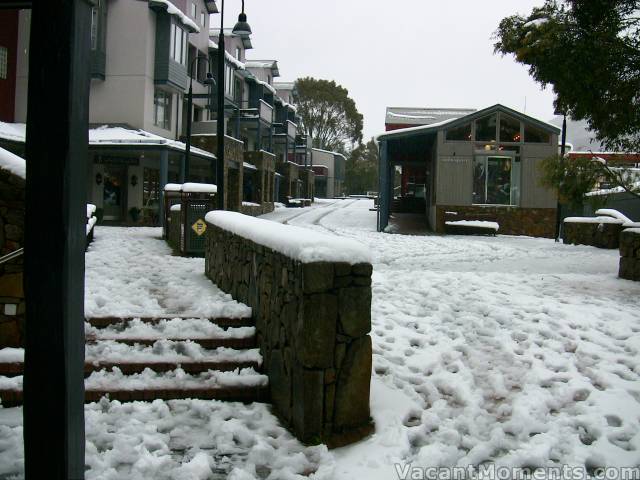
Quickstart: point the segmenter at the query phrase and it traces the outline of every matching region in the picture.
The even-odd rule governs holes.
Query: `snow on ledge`
[[[618,219],[622,221],[625,225],[633,223],[633,221],[622,213],[614,209],[607,209],[605,208],[603,209],[596,210],[595,214],[599,216],[606,216]]]
[[[217,193],[217,186],[212,184],[198,183],[184,183],[182,186],[181,191],[187,193],[208,193],[212,194]]]
[[[578,223],[601,224],[618,224],[622,225],[624,223],[622,220],[608,216],[599,216],[597,217],[568,217],[564,219],[564,223]]]
[[[182,184],[172,183],[167,183],[164,188],[165,193],[166,192],[180,192],[182,188]]]
[[[199,26],[177,7],[173,3],[168,0],[151,0],[150,3],[164,5],[166,8],[168,14],[178,17],[182,23],[190,28],[196,33],[200,32]]]
[[[640,234],[640,228],[629,228],[623,231],[628,232],[630,232],[636,234]]]
[[[483,228],[492,229],[497,232],[499,229],[499,224],[495,222],[487,221],[477,221],[462,220],[458,221],[450,221],[444,222],[448,225],[461,226],[466,227]]]
[[[15,175],[23,179],[26,179],[26,164],[25,160],[18,156],[0,147],[0,168],[6,170]]]
[[[208,223],[264,246],[303,263],[324,262],[345,262],[350,264],[365,263],[371,263],[371,257],[365,246],[353,240],[341,237],[333,236],[302,228],[278,223],[241,214],[236,212],[222,211],[210,211],[205,218]]]

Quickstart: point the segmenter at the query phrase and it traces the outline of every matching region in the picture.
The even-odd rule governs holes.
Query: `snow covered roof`
[[[149,4],[150,8],[157,7],[161,8],[166,10],[168,14],[176,17],[180,20],[182,24],[189,28],[192,32],[199,33],[200,29],[198,25],[176,6],[168,0],[149,0]]]
[[[440,122],[446,120],[463,117],[477,111],[476,109],[448,108],[417,108],[387,107],[385,124],[408,125],[426,125]]]
[[[245,64],[234,57],[228,52],[225,49],[225,56],[226,60],[230,62],[232,64],[237,68],[241,70],[245,70],[246,66]],[[212,40],[209,40],[209,49],[217,51],[219,47],[217,43]]]
[[[24,159],[0,147],[0,169],[6,170],[19,177],[26,180],[26,163]]]
[[[377,141],[384,139],[396,139],[411,136],[416,133],[421,133],[423,134],[436,132],[445,126],[449,127],[466,124],[474,120],[493,113],[499,111],[506,113],[525,122],[536,125],[540,128],[555,134],[559,134],[561,130],[556,126],[527,115],[500,104],[497,104],[481,110],[470,113],[464,116],[457,117],[453,117],[437,122],[406,128],[390,131],[378,135],[373,138]]]
[[[345,262],[350,264],[365,263],[371,263],[371,257],[367,248],[358,242],[347,238],[323,234],[316,231],[244,215],[234,211],[210,211],[205,218],[207,222],[228,231],[285,255],[303,263],[324,262]]]
[[[280,75],[277,60],[247,60],[245,64],[248,68],[271,69],[273,77],[279,77]]]
[[[233,32],[233,28],[224,28],[224,37],[233,37],[240,38],[242,43],[245,50],[253,49],[250,37],[246,35],[238,35]],[[220,28],[209,28],[209,36],[218,38],[220,33]]]
[[[94,146],[165,146],[173,150],[184,151],[186,147],[184,143],[159,136],[143,130],[134,129],[121,126],[114,126],[104,125],[99,127],[89,129],[89,145]],[[24,143],[26,134],[26,124],[22,123],[8,123],[0,122],[0,137],[9,140]],[[215,155],[201,149],[191,146],[191,153],[202,157],[211,158],[215,158]]]
[[[312,150],[312,151],[316,151],[324,153],[331,154],[335,156],[339,156],[346,160],[346,157],[342,154],[338,152],[325,150],[323,149],[313,147]]]
[[[274,82],[273,85],[277,90],[287,91],[291,91],[294,90],[295,86],[295,82]]]

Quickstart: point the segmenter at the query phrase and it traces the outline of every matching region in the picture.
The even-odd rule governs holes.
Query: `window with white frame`
[[[206,21],[206,17],[204,11],[201,11],[200,14],[200,22],[202,27],[205,27]]]
[[[0,46],[0,79],[7,79],[8,75],[8,51],[7,47]]]
[[[233,98],[234,88],[234,69],[229,64],[225,64],[225,92],[227,96]]]
[[[188,43],[187,38],[187,32],[173,22],[171,26],[170,45],[170,55],[171,59],[180,64],[185,65],[186,63]]]
[[[154,94],[154,125],[167,130],[171,130],[172,94],[160,89],[156,88]]]
[[[241,55],[242,51],[240,47],[236,47],[236,59],[239,61],[241,61]]]
[[[519,178],[519,162],[517,167],[512,156],[502,155],[498,154],[477,155],[474,159],[473,186],[473,203],[483,205],[517,205],[519,202],[520,179]]]
[[[191,4],[191,17],[195,19],[197,18],[196,16],[197,8],[196,4],[197,3],[193,2]]]

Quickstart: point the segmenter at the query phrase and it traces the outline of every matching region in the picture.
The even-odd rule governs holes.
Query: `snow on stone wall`
[[[321,247],[324,241],[318,233],[281,225],[227,212],[216,212],[207,216],[208,223],[205,262],[206,275],[221,289],[252,308],[256,323],[258,343],[269,379],[271,395],[278,416],[291,427],[296,436],[306,443],[326,443],[334,447],[355,441],[371,432],[369,397],[372,365],[371,320],[371,263],[361,261],[367,257],[358,249],[324,256],[305,254],[312,236]],[[338,250],[345,240],[331,244]],[[312,262],[311,258],[326,260]]]

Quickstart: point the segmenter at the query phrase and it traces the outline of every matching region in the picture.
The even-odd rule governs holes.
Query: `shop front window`
[[[500,156],[479,156],[474,159],[473,203],[485,205],[515,205],[519,189],[519,180],[515,170],[512,157]]]
[[[159,169],[144,168],[143,175],[143,219],[146,224],[155,225],[158,223],[159,215],[160,189]]]
[[[495,142],[496,140],[497,114],[494,114],[489,116],[482,118],[476,121],[476,134],[475,139],[478,141]]]

